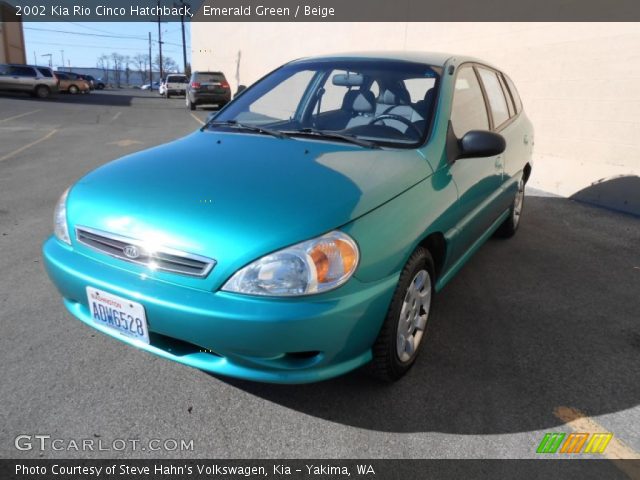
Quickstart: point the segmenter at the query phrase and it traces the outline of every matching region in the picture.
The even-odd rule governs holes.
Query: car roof
[[[321,60],[386,60],[397,60],[418,63],[423,63],[429,65],[442,67],[449,61],[459,64],[466,62],[475,62],[491,66],[488,62],[483,61],[473,57],[442,52],[401,51],[377,51],[365,52],[360,51],[356,52],[349,52],[301,58],[290,63],[298,63],[311,62]]]

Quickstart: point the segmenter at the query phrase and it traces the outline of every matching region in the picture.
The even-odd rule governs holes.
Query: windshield
[[[258,126],[290,135],[313,135],[320,138],[324,133],[331,141],[339,141],[335,133],[387,146],[412,147],[425,141],[430,124],[441,68],[412,62],[385,60],[318,60],[298,62],[287,65],[273,72],[246,90],[233,102],[216,116],[212,128],[224,128],[224,122],[235,122],[250,126]]]

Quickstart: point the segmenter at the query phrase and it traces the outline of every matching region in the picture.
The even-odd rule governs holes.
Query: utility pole
[[[62,68],[64,71],[65,63],[64,54],[64,50],[60,50],[62,59]]]
[[[46,54],[43,54],[40,56],[44,57],[48,56],[49,58],[49,67],[52,68],[52,54],[50,53]]]
[[[187,55],[186,51],[185,28],[185,18],[183,13],[185,9],[181,9],[182,14],[181,15],[182,42],[183,58],[183,73],[187,75]],[[184,7],[189,5],[185,4],[184,0],[180,0],[180,4],[174,4],[174,6],[179,7]]]
[[[159,41],[158,39],[159,47],[159,62],[160,80],[162,80],[163,76],[163,65],[162,52],[162,48],[161,25],[160,4],[160,0],[157,0],[158,12],[158,33]]]
[[[152,49],[151,32],[148,32],[149,40],[149,84],[152,85]]]
[[[34,63],[34,65],[37,65],[37,60],[36,53],[37,52],[33,51]]]

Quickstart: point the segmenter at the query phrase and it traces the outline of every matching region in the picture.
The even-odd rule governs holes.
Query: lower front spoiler
[[[170,360],[211,373],[254,381],[284,384],[296,384],[311,383],[325,380],[345,374],[371,361],[371,351],[369,350],[356,357],[340,363],[317,368],[284,371],[260,370],[235,363],[230,358],[203,351],[188,353],[183,355],[175,354],[167,350],[129,338],[94,322],[87,314],[81,304],[64,299],[64,305],[71,314],[89,326],[107,335],[137,348]]]

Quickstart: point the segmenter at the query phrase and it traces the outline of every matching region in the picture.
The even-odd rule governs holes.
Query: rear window
[[[198,72],[193,74],[193,81],[202,83],[221,82],[226,80],[224,75],[220,72]]]
[[[168,76],[167,78],[167,82],[174,83],[187,83],[188,81],[187,77],[185,76],[179,75],[176,75],[172,76]]]

